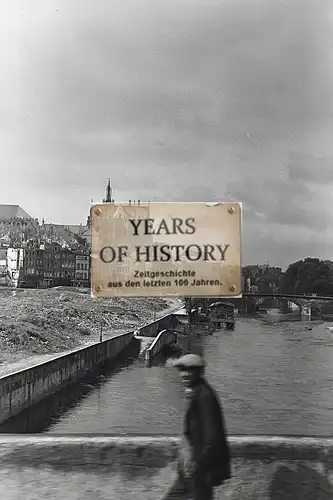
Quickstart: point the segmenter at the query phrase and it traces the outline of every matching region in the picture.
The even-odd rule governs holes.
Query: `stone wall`
[[[160,332],[150,346],[145,352],[145,356],[146,366],[150,366],[153,357],[160,353],[164,345],[175,343],[177,340],[177,334],[172,331],[165,329]]]
[[[171,329],[177,326],[179,322],[174,314],[169,314],[155,321],[138,329],[140,336],[147,337],[156,337],[161,330],[167,329]]]
[[[30,498],[38,500],[47,490],[52,492],[52,499],[71,498],[89,499],[92,493],[101,500],[124,500],[134,497],[138,500],[161,500],[167,498],[167,493],[176,477],[176,463],[180,439],[169,437],[116,437],[102,436],[98,437],[36,436],[8,436],[0,437],[0,492],[16,491],[17,499],[29,490]],[[333,439],[241,436],[230,438],[232,457],[232,479],[216,491],[216,499],[243,500],[333,500]],[[15,489],[15,483],[22,486],[24,490]]]
[[[90,346],[76,350],[48,361],[18,372],[10,374],[0,378],[0,423],[16,415],[27,408],[56,392],[62,388],[84,377],[107,361],[113,359],[130,343],[134,336],[134,332],[129,332]]]

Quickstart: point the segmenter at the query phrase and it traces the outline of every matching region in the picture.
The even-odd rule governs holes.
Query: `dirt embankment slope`
[[[171,305],[167,301],[159,298],[125,299],[121,298],[103,299],[91,299],[90,290],[59,287],[45,290],[17,290],[9,289],[1,291],[0,296],[0,364],[11,362],[33,355],[46,354],[51,354],[80,347],[98,340],[102,323],[104,338],[110,335],[129,331],[154,319],[154,315]]]

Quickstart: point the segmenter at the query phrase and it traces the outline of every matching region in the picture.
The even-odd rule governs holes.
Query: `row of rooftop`
[[[90,269],[91,261],[90,257],[91,237],[90,220],[89,215],[85,224],[69,225],[46,223],[43,218],[40,223],[38,219],[31,216],[19,205],[0,204],[0,286],[44,288],[52,286],[90,286]],[[114,203],[110,179],[108,179],[105,197],[102,203]],[[141,201],[129,200],[129,205],[140,205]]]
[[[77,251],[79,246],[89,245],[91,240],[90,226],[88,217],[86,224],[73,225],[51,224],[53,223],[46,224],[43,218],[40,224],[38,219],[31,216],[19,205],[0,204],[0,247],[7,247],[12,246],[19,247],[31,245],[36,246],[47,243],[57,243],[66,248],[73,248]],[[102,203],[113,203],[111,183],[109,178],[106,188],[106,195]]]
[[[76,252],[81,247],[89,246],[91,241],[90,218],[89,215],[85,224],[73,225],[54,224],[50,223],[46,224],[43,218],[39,224],[39,220],[30,216],[22,207],[18,205],[0,204],[0,247],[25,247],[29,245],[37,246],[48,243],[57,243],[66,248],[74,249]],[[108,179],[105,196],[102,203],[114,203],[115,200],[112,196],[112,189],[110,179]],[[140,200],[129,200],[129,205],[141,205]]]
[[[91,261],[89,253],[77,253],[70,249],[61,247],[59,244],[54,243],[49,245],[40,247],[14,248],[8,247],[0,248],[0,286],[13,287],[36,288],[46,288],[54,286],[77,286],[90,287],[90,269]]]

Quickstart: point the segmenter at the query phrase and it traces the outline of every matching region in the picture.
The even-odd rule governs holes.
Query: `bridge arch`
[[[283,301],[281,300],[287,301],[294,304],[299,307],[300,310],[308,304],[295,299],[293,299],[281,296],[282,297],[275,297],[276,300]],[[261,298],[256,298],[256,300],[257,306],[262,305],[265,301],[270,299],[274,297],[259,297]]]
[[[299,307],[300,311],[301,311],[306,308],[307,309],[311,308],[312,313],[316,310],[321,314],[322,309],[323,305],[323,302],[316,300],[313,299],[305,301],[300,301],[296,299],[289,299],[288,297],[287,301],[293,303]]]
[[[311,308],[311,313],[317,311],[321,316],[323,313],[323,309],[330,304],[333,306],[333,296],[319,296],[316,294],[308,295],[304,295],[272,293],[262,293],[250,290],[252,291],[243,291],[243,300],[249,300],[252,308],[258,309],[260,305],[264,303],[265,300],[271,298],[282,300],[295,304],[299,309],[301,314],[307,314],[306,308],[307,309]],[[333,308],[329,308],[328,314],[332,314]]]
[[[301,313],[303,309],[311,307],[311,311],[317,310],[321,314],[322,309],[323,305],[331,301],[320,301],[313,299],[308,299],[308,300],[301,298],[297,298],[285,297],[282,295],[280,296],[275,296],[274,298],[280,301],[286,301],[296,305],[299,309]],[[256,297],[256,306],[257,308],[261,305],[267,300],[274,297],[261,296],[263,297]]]

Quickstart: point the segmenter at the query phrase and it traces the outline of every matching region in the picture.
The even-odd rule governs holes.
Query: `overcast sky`
[[[283,266],[307,256],[333,259],[333,160],[333,4],[324,0],[8,0],[1,7],[0,33],[1,89],[0,112],[0,156],[1,202],[21,205],[30,215],[56,223],[78,223],[86,221],[91,199],[100,203],[107,179],[111,177],[115,200],[194,201],[236,200],[244,202],[243,245],[244,264],[266,262]]]

